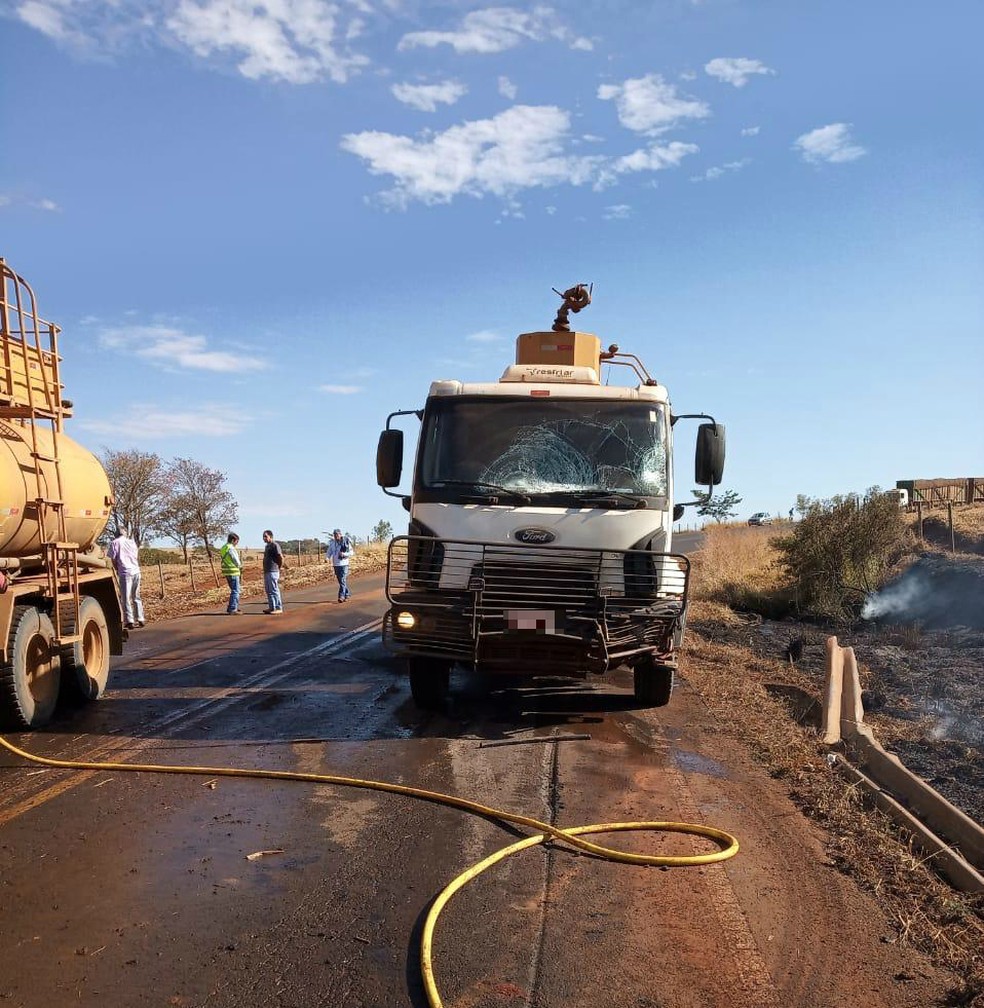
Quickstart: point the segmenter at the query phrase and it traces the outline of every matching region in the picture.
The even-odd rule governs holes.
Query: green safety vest
[[[241,563],[239,559],[238,552],[231,544],[227,543],[220,548],[221,566],[221,571],[224,576],[233,576],[241,574]]]

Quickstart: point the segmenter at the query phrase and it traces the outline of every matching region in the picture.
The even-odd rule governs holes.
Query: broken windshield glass
[[[496,485],[526,494],[560,494],[592,491],[661,496],[667,493],[666,415],[663,405],[643,402],[543,399],[511,399],[487,397],[438,400],[429,405],[422,432],[421,477],[427,488],[452,481],[458,485]]]

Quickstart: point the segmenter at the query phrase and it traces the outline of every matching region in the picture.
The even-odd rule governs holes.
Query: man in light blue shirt
[[[140,595],[141,572],[140,572],[137,543],[129,536],[129,531],[125,526],[121,526],[118,534],[109,545],[108,552],[109,559],[113,562],[119,582],[124,609],[125,629],[133,629],[137,626],[141,627],[145,626],[143,605]]]
[[[339,587],[338,602],[341,603],[347,600],[351,594],[348,585],[348,576],[349,564],[351,557],[354,553],[350,537],[336,527],[326,549],[326,558],[332,563]]]

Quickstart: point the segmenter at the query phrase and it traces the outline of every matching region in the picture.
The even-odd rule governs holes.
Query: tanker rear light
[[[530,389],[530,395],[534,397],[547,397],[551,394],[550,390],[540,389]]]

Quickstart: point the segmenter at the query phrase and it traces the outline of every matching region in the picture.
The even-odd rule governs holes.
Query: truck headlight
[[[417,625],[417,619],[414,614],[408,611],[401,611],[396,614],[395,621],[397,627],[403,630],[411,630]]]

